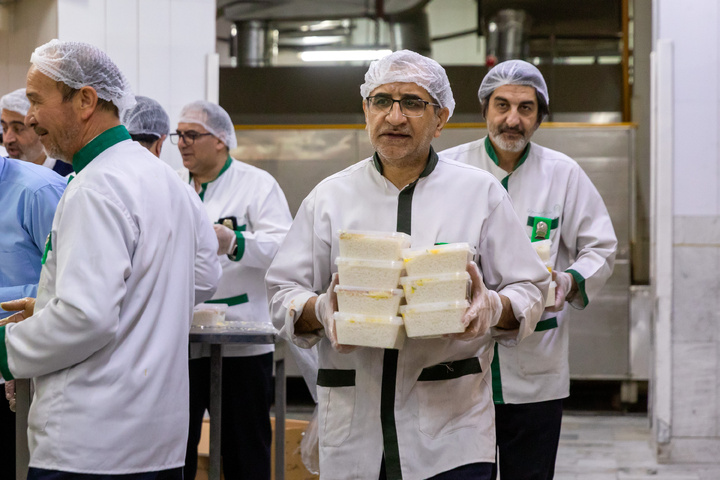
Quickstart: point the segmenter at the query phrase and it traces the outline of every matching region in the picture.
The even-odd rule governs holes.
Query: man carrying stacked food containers
[[[432,60],[404,49],[371,64],[361,89],[368,134],[376,154],[322,181],[304,200],[289,232],[266,275],[273,321],[299,346],[318,345],[320,369],[318,373],[320,468],[322,478],[390,479],[489,479],[495,457],[495,443],[490,368],[494,339],[511,346],[533,331],[542,311],[551,277],[525,236],[504,187],[491,175],[476,168],[439,158],[430,145],[433,138],[439,136],[455,105],[445,70]],[[473,259],[466,266],[472,280],[470,304],[461,317],[465,332],[438,336],[407,338],[399,349],[350,346],[338,343],[335,328],[337,269],[341,231],[401,232],[411,237],[412,249],[427,249],[436,244],[466,243]],[[339,284],[347,283],[340,273]]]

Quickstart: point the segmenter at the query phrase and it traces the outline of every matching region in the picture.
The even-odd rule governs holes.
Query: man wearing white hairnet
[[[505,479],[524,480],[544,480],[553,478],[562,414],[562,399],[569,395],[568,328],[564,313],[566,303],[582,310],[597,293],[612,273],[617,242],[609,215],[597,190],[577,163],[565,155],[533,143],[530,139],[548,112],[549,98],[546,84],[539,70],[531,64],[520,60],[510,60],[497,65],[483,79],[478,94],[488,130],[488,137],[441,152],[441,156],[479,167],[490,172],[500,180],[511,196],[516,214],[525,226],[525,234],[540,250],[545,249],[555,286],[555,293],[548,300],[549,305],[533,333],[515,348],[509,350],[501,344],[496,345],[492,368],[500,476]]]
[[[438,158],[430,143],[439,136],[455,106],[446,72],[437,62],[405,49],[370,64],[361,89],[367,131],[376,154],[322,181],[302,203],[287,237],[266,276],[273,318],[298,345],[318,345],[320,364],[318,377],[320,469],[323,478],[384,479],[489,479],[495,456],[492,397],[489,370],[494,338],[511,345],[535,329],[550,276],[525,238],[505,190],[491,175],[476,168]],[[428,247],[438,243],[468,242],[477,252],[467,268],[473,281],[471,304],[464,316],[465,332],[436,338],[408,338],[401,350],[349,346],[338,344],[333,316],[338,301],[333,289],[338,281],[335,262],[339,252],[338,231],[342,229],[399,232],[411,235],[413,247]]]
[[[3,96],[0,100],[0,124],[3,130],[3,141],[8,154],[12,158],[18,159],[47,167],[63,177],[73,172],[72,165],[49,156],[45,152],[39,137],[32,128],[27,127],[24,123],[30,104],[26,96],[26,88],[21,88]]]
[[[142,96],[135,96],[136,104],[122,113],[121,120],[127,129],[132,139],[145,147],[159,159],[162,150],[162,146],[170,130],[170,123],[168,114],[158,102],[148,97]]]
[[[176,132],[171,135],[171,141],[178,144],[185,168],[180,172],[183,180],[193,187],[201,199],[210,222],[214,224],[219,246],[217,254],[224,271],[217,291],[210,303],[227,304],[226,322],[270,323],[264,280],[265,273],[284,238],[292,220],[285,196],[277,182],[269,173],[232,158],[228,152],[237,146],[234,126],[227,112],[218,105],[204,101],[195,101],[182,108]],[[272,400],[272,371],[273,345],[237,345],[224,347],[222,373],[222,451],[224,476],[228,479],[269,479],[271,432],[269,413]],[[187,447],[185,478],[195,478],[197,463],[197,448],[200,438],[203,414],[209,406],[210,378],[209,349],[193,344],[191,348],[190,373],[190,429]]]
[[[182,479],[187,427],[188,391],[186,353],[193,305],[212,297],[221,271],[216,258],[217,241],[194,194],[168,166],[132,140],[119,119],[119,112],[135,103],[126,78],[104,52],[86,43],[52,41],[35,49],[27,77],[27,95],[31,104],[26,123],[39,135],[48,155],[72,162],[76,175],[69,183],[59,203],[45,250],[36,301],[25,299],[15,303],[17,322],[0,327],[0,371],[5,378],[34,378],[35,392],[28,419],[30,462],[29,479],[121,478],[126,479]]]

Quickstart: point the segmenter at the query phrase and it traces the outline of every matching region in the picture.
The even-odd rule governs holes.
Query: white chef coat
[[[352,229],[410,233],[413,247],[422,247],[441,242],[468,242],[474,249],[487,286],[508,297],[521,326],[507,335],[509,344],[532,332],[542,310],[542,299],[547,291],[550,276],[525,237],[505,190],[491,175],[473,167],[441,159],[431,150],[427,167],[418,180],[400,191],[381,174],[382,166],[377,158],[368,158],[320,182],[303,202],[288,234],[266,276],[274,323],[281,323],[298,344],[310,345],[318,342],[320,369],[318,378],[320,457],[322,479],[377,479],[384,452],[388,478],[422,479],[471,462],[495,462],[495,437],[489,371],[493,343],[490,333],[470,342],[448,339],[407,339],[402,351],[362,347],[349,354],[338,354],[327,339],[316,335],[293,336],[294,324],[309,297],[325,292],[336,269],[334,262],[339,253],[338,229]]]
[[[267,269],[289,229],[292,219],[286,199],[278,183],[268,172],[228,157],[227,161],[216,179],[203,185],[199,194],[211,223],[217,223],[221,218],[235,217],[237,225],[235,232],[238,248],[234,261],[227,255],[219,256],[223,274],[211,303],[227,303],[226,320],[270,324],[267,295],[264,280]],[[223,347],[223,356],[243,356],[258,355],[274,351],[274,346],[270,345],[227,345]],[[209,345],[192,345],[192,356],[209,356]],[[191,183],[190,172],[183,168],[179,173],[185,182]]]
[[[508,190],[518,217],[525,226],[527,238],[534,237],[533,230],[539,221],[549,224],[549,238],[552,242],[550,263],[553,269],[571,273],[580,288],[570,305],[582,309],[595,297],[612,273],[616,251],[617,241],[609,215],[601,197],[588,177],[577,163],[566,155],[531,142],[511,175],[499,167],[491,142],[485,138],[443,151],[440,156],[476,166],[493,173]],[[493,362],[494,403],[532,403],[569,397],[568,326],[563,312],[545,312],[534,333],[513,349],[497,346],[497,354]]]
[[[34,378],[36,388],[28,419],[30,467],[93,474],[121,474],[169,469],[184,465],[189,409],[187,346],[193,304],[211,298],[221,272],[217,257],[217,240],[195,192],[181,182],[174,171],[133,140],[122,125],[105,131],[80,150],[72,160],[77,176],[72,179],[60,201],[46,249],[34,315],[23,322],[0,328],[0,368],[18,378]]]

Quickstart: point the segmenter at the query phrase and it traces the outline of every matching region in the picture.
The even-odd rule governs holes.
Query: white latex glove
[[[14,379],[9,381],[6,381],[5,386],[5,397],[9,403],[9,407],[12,412],[16,412],[16,404],[15,383]]]
[[[352,346],[342,345],[338,343],[335,325],[334,313],[338,310],[337,295],[334,290],[338,282],[338,273],[333,274],[331,282],[326,293],[319,295],[315,303],[315,314],[317,319],[324,327],[325,331],[325,335],[331,343],[333,349],[340,353],[350,353],[358,347]]]
[[[213,225],[217,237],[218,243],[218,255],[223,255],[230,254],[234,248],[237,240],[237,238],[234,231],[227,227],[218,223]]]
[[[490,327],[494,326],[499,322],[503,309],[502,302],[498,293],[494,291],[487,289],[484,283],[479,269],[476,263],[471,261],[467,265],[466,269],[470,276],[472,283],[471,289],[472,293],[472,299],[469,307],[463,316],[462,321],[466,328],[465,332],[450,335],[451,337],[462,340],[471,340],[482,336],[488,331]]]
[[[558,312],[563,309],[568,293],[571,291],[573,283],[573,279],[571,274],[565,272],[552,270],[552,280],[556,282],[555,297],[555,302],[554,306],[548,307],[545,310],[549,312]]]
[[[19,312],[15,314],[0,320],[0,327],[9,323],[17,323],[33,315],[35,303],[35,298],[28,297],[19,299],[0,303],[0,308],[6,311],[16,311]]]

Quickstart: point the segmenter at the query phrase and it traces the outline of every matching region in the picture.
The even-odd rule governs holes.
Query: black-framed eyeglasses
[[[365,99],[368,104],[370,112],[376,114],[386,114],[390,113],[393,107],[396,102],[400,105],[400,109],[403,116],[408,117],[422,117],[424,113],[426,106],[429,105],[436,107],[440,107],[440,105],[417,98],[408,97],[399,99],[394,99],[387,96],[370,96]]]
[[[186,145],[190,146],[194,144],[195,140],[203,136],[214,135],[211,133],[200,133],[193,131],[187,131],[183,133],[179,132],[169,134],[170,140],[172,144],[177,145],[182,137]]]

